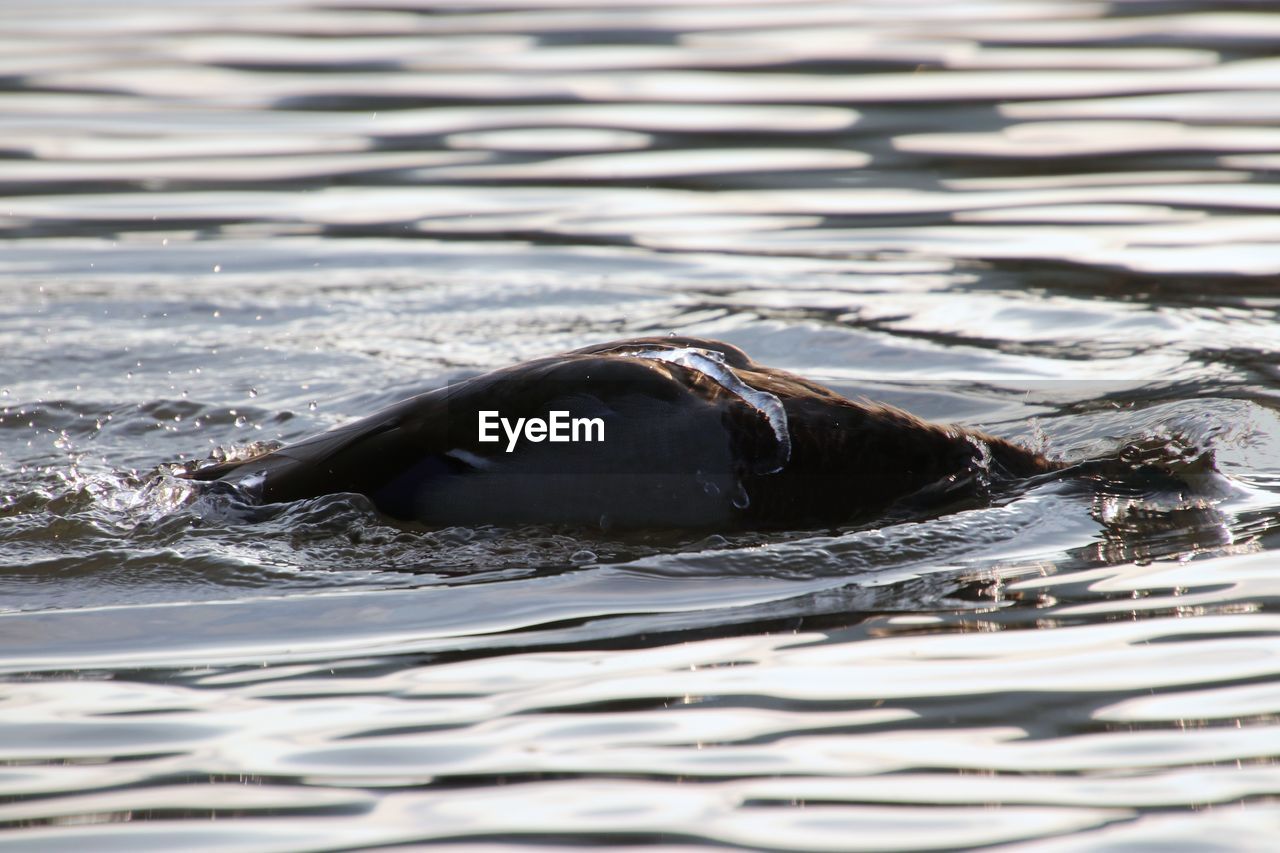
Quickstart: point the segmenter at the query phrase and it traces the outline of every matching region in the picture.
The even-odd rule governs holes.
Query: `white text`
[[[478,411],[478,441],[483,442],[496,442],[502,440],[498,432],[499,426],[507,439],[506,452],[512,452],[522,434],[525,439],[532,442],[584,442],[604,441],[604,422],[602,418],[571,418],[569,411],[550,411],[547,418],[517,418],[514,422],[501,416],[496,410]]]

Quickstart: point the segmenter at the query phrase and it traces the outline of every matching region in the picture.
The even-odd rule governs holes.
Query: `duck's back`
[[[257,458],[198,470],[189,476],[252,485],[268,503],[337,492],[365,493],[386,514],[436,524],[547,522],[649,527],[794,526],[840,523],[877,513],[906,498],[940,492],[977,466],[1019,477],[1049,469],[1050,462],[997,438],[931,425],[890,407],[854,402],[800,377],[754,364],[740,349],[697,338],[639,338],[596,346],[495,371],[415,397],[369,417]]]

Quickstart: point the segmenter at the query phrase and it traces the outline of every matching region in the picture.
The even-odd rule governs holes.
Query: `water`
[[[753,388],[741,380],[733,369],[726,367],[723,353],[714,350],[686,347],[648,348],[635,353],[635,357],[663,361],[682,366],[707,378],[742,400],[767,421],[775,437],[777,448],[774,454],[776,458],[760,464],[764,465],[762,473],[774,473],[782,470],[790,459],[791,443],[787,414],[780,399],[771,393]]]
[[[683,3],[200,2],[49,0],[0,7],[0,848],[30,850],[324,850],[436,842],[453,848],[590,845],[796,849],[1271,850],[1280,828],[1280,533],[1280,184],[1280,12],[1266,2]],[[391,522],[351,495],[262,508],[195,490],[163,466],[299,438],[421,391],[525,358],[636,334],[722,337],[766,363],[936,419],[980,426],[1067,459],[1146,456],[1179,467],[1187,488],[1046,485],[928,522],[844,530],[609,534],[577,529],[428,528]]]

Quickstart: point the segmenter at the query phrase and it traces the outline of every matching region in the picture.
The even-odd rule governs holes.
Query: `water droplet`
[[[317,401],[313,400],[309,402],[308,407],[311,412],[317,410],[318,406]]]
[[[732,493],[730,498],[733,506],[741,510],[747,509],[750,505],[750,498],[744,486],[739,482]]]
[[[217,273],[221,272],[221,268],[222,269],[220,264],[216,264],[213,268],[213,273]]]
[[[256,398],[259,393],[256,388],[250,388],[247,395],[251,398]]]
[[[237,416],[234,422],[234,426],[238,428],[244,428],[247,424],[247,418],[243,416]]]
[[[718,496],[721,491],[718,485],[714,482],[710,481],[703,482],[703,489],[704,493],[710,496]]]

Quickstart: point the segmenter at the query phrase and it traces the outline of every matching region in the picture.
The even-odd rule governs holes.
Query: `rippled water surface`
[[[1280,181],[1280,9],[1270,2],[1187,0],[912,2],[265,0],[17,0],[0,6],[0,848],[30,850],[324,850],[411,844],[740,846],[792,850],[1267,850],[1280,834]],[[763,362],[936,419],[980,426],[1067,460],[1143,456],[1177,471],[1182,486],[1043,484],[991,504],[911,524],[769,533],[422,527],[390,521],[353,495],[256,508],[174,478],[169,466],[301,437],[450,381],[530,357],[626,336],[672,333],[724,338]]]

